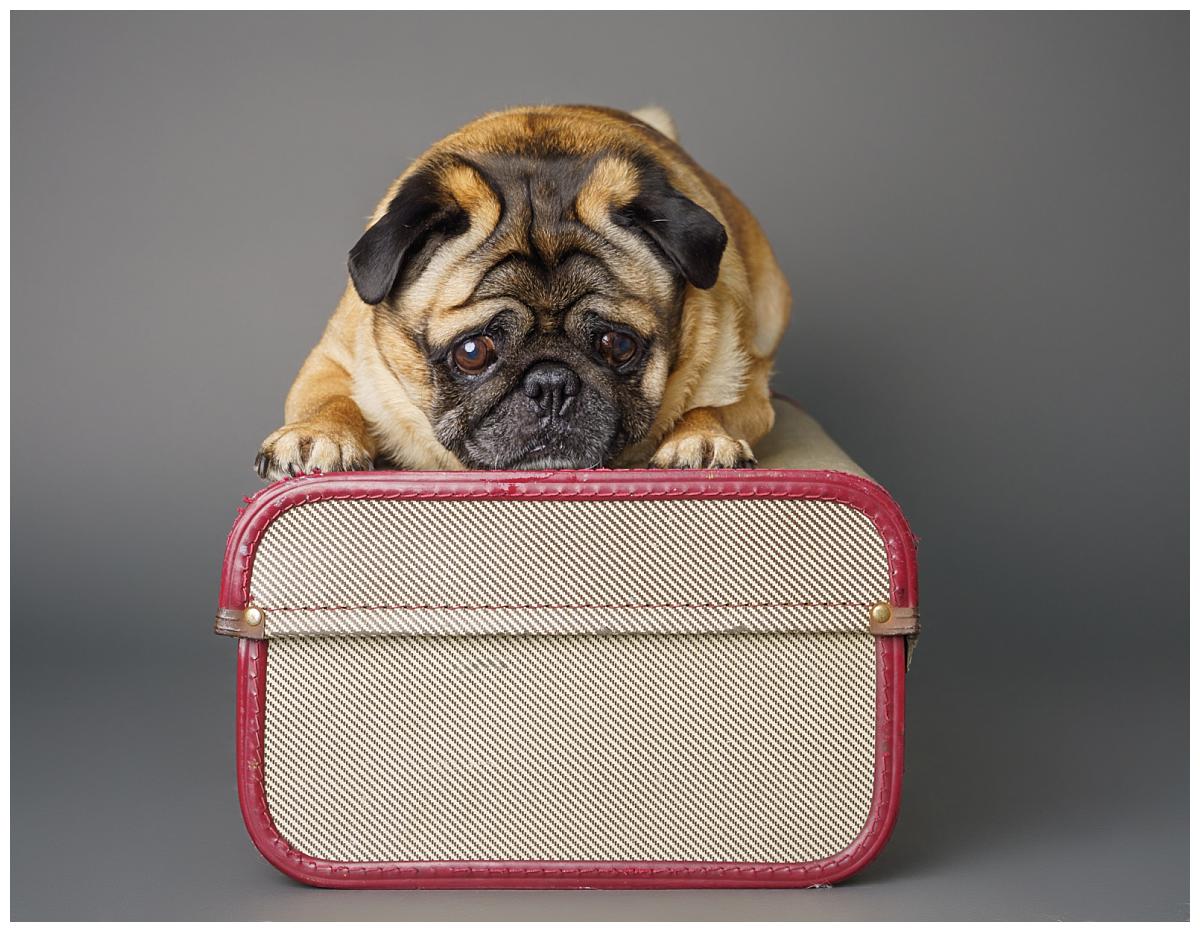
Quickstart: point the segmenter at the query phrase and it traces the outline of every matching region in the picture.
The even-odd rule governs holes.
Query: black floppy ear
[[[428,174],[418,173],[403,183],[382,218],[368,229],[350,251],[348,263],[350,276],[357,292],[367,305],[376,305],[388,297],[399,278],[405,259],[412,256],[433,230],[446,228],[457,222],[461,212]]]
[[[624,222],[638,226],[657,244],[689,283],[700,289],[710,289],[717,281],[721,258],[727,243],[727,234],[721,223],[709,212],[674,189],[663,177],[644,178],[642,192],[621,212]]]

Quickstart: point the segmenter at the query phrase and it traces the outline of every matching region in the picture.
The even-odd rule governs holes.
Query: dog
[[[791,292],[762,229],[746,207],[679,146],[672,118],[658,107],[627,112],[595,106],[557,105],[516,108],[484,115],[433,145],[392,184],[349,254],[349,284],[321,339],[304,363],[286,399],[285,425],[266,438],[255,461],[258,474],[270,480],[306,472],[391,468],[422,470],[500,469],[531,470],[603,467],[738,468],[754,466],[753,446],[774,424],[767,380],[790,314]]]

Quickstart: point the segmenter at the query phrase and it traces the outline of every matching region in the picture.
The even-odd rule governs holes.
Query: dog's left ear
[[[349,253],[348,267],[355,289],[366,304],[377,305],[388,297],[399,279],[406,260],[416,254],[433,231],[449,231],[460,224],[465,217],[455,203],[447,197],[432,174],[418,173],[404,182],[392,200],[385,214],[365,232]]]
[[[653,240],[689,283],[700,289],[710,289],[717,281],[721,259],[728,239],[725,228],[712,214],[674,189],[665,178],[655,173],[643,177],[642,190],[634,200],[617,213],[617,220],[627,225],[636,225]]]

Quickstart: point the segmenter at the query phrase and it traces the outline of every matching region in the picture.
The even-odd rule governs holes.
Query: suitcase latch
[[[255,606],[250,606],[244,609],[230,609],[222,608],[217,611],[214,627],[215,633],[220,635],[244,638],[265,639],[265,614],[262,609]]]

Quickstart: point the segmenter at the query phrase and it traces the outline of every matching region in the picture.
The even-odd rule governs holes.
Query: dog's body
[[[287,397],[284,426],[265,440],[256,463],[263,477],[388,465],[413,469],[512,468],[580,468],[594,466],[726,467],[753,465],[752,445],[773,425],[767,378],[790,311],[790,292],[761,228],[746,208],[676,144],[670,118],[660,110],[624,112],[581,105],[519,108],[484,116],[433,146],[392,185],[350,257],[351,283]]]

